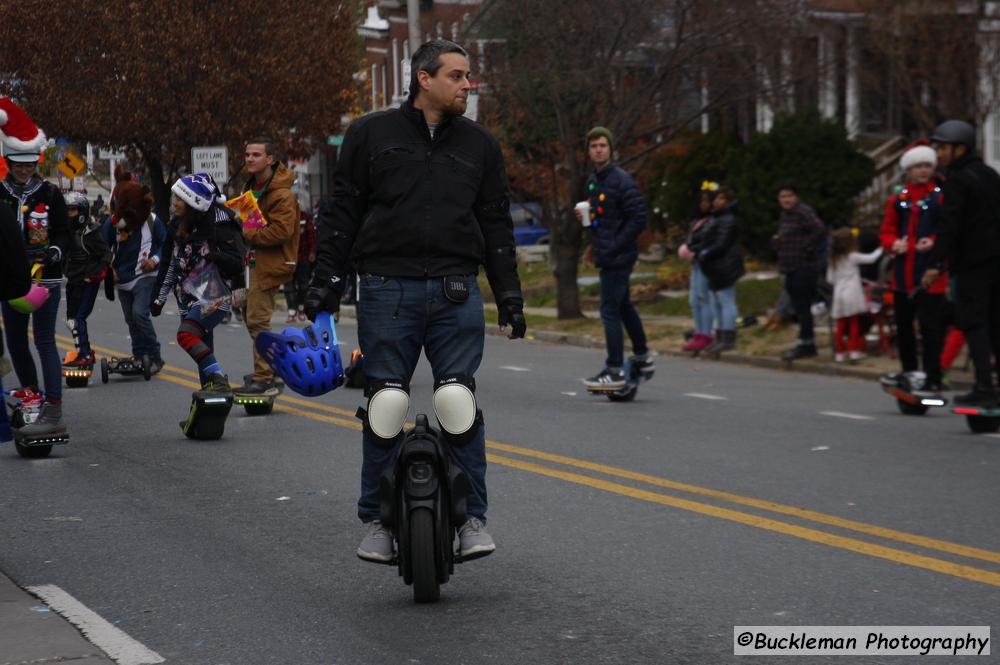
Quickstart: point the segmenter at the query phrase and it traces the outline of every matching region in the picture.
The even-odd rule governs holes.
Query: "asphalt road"
[[[490,529],[499,545],[496,555],[458,567],[437,604],[417,606],[393,568],[363,563],[353,553],[364,531],[354,515],[360,464],[360,428],[353,415],[362,393],[342,388],[314,401],[286,394],[269,417],[248,417],[235,408],[222,441],[190,442],[179,430],[194,382],[193,362],[172,342],[177,319],[168,309],[156,322],[168,367],[151,381],[118,377],[65,393],[65,410],[73,441],[44,460],[22,460],[9,444],[0,449],[0,570],[22,586],[55,585],[170,663],[220,665],[335,665],[381,663],[733,663],[733,625],[992,625],[1000,615],[1000,437],[969,434],[962,419],[940,410],[924,417],[904,417],[878,387],[866,382],[659,357],[657,374],[632,403],[617,404],[587,394],[579,380],[601,367],[600,351],[491,337],[477,381],[489,439]],[[99,353],[130,350],[118,305],[100,300],[90,325]],[[221,363],[234,381],[250,369],[250,342],[236,323],[215,332]],[[429,369],[423,360],[414,382],[414,408],[430,411]],[[354,345],[355,327],[347,320],[339,328],[346,356]]]

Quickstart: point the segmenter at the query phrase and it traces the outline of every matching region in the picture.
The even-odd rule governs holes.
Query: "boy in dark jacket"
[[[84,195],[78,192],[70,192],[65,195],[70,232],[70,241],[65,265],[66,287],[66,323],[72,334],[76,350],[67,357],[63,365],[67,367],[85,367],[94,365],[95,357],[90,346],[86,319],[92,311],[102,283],[106,276],[111,257],[111,251],[101,232],[101,221],[91,217],[89,203]]]
[[[641,320],[629,297],[630,274],[638,256],[637,240],[646,223],[645,202],[633,178],[622,169],[612,163],[613,137],[611,131],[603,127],[595,127],[589,131],[586,138],[589,157],[596,168],[587,179],[585,197],[591,209],[591,241],[594,263],[600,270],[601,300],[600,311],[605,330],[607,353],[605,368],[585,382],[589,386],[611,390],[625,388],[623,325],[632,343],[634,361],[643,369],[653,369]],[[575,210],[577,217],[582,221],[582,212]]]

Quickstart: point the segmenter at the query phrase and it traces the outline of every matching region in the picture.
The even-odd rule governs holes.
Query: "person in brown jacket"
[[[250,177],[244,189],[253,191],[266,224],[260,227],[244,226],[244,237],[250,247],[250,274],[247,292],[245,320],[252,341],[261,332],[271,330],[271,319],[275,304],[275,297],[282,285],[290,280],[296,268],[299,239],[299,222],[300,212],[297,198],[291,190],[296,175],[278,158],[272,140],[265,138],[254,138],[247,143],[245,149],[245,165]],[[243,394],[260,394],[274,388],[274,373],[253,345],[254,371],[246,377],[244,385],[234,391]]]

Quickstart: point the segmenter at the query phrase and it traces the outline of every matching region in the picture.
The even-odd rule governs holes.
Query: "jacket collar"
[[[408,98],[400,105],[400,110],[407,119],[414,124],[417,128],[426,138],[430,139],[430,131],[425,118],[423,112],[412,104],[412,100]],[[444,115],[442,121],[438,126],[433,140],[439,139],[444,133],[454,122],[454,116],[448,115]]]
[[[982,160],[973,152],[967,152],[950,164],[948,168],[949,173],[963,169],[971,163]]]
[[[595,169],[591,172],[595,178],[602,181],[607,178],[610,173],[616,168],[616,164],[612,161],[607,164],[604,168],[600,170]]]

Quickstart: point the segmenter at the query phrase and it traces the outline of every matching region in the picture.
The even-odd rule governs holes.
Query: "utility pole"
[[[419,17],[420,11],[419,4],[420,0],[407,0],[408,36],[411,58],[422,43],[420,32],[420,22]]]

